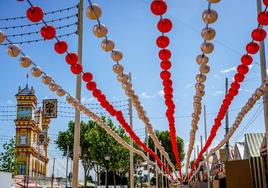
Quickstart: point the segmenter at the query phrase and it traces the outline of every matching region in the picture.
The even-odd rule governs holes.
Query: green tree
[[[172,146],[170,138],[170,132],[168,131],[156,131],[156,135],[162,144],[165,150],[168,154],[172,163],[175,164],[176,164],[175,158],[173,153]],[[183,139],[177,136],[177,142],[179,154],[180,161],[183,161],[185,155],[184,150],[184,144]],[[149,146],[153,151],[154,149],[154,144],[151,138],[149,138]],[[158,151],[158,153],[160,157],[160,153]]]
[[[86,187],[86,180],[89,174],[89,172],[92,166],[91,161],[91,150],[89,149],[90,143],[88,142],[87,135],[95,126],[97,124],[93,121],[89,121],[88,123],[82,122],[81,121],[80,128],[80,144],[81,150],[80,157],[82,165],[84,169],[84,173],[85,185]],[[69,158],[70,156],[73,160],[73,145],[74,131],[74,127],[75,125],[73,121],[70,121],[68,125],[68,129],[65,131],[60,131],[57,138],[56,143],[58,148],[62,151],[63,151],[63,155],[66,156],[67,154],[67,148],[69,145]]]
[[[85,173],[85,186],[86,184],[86,179],[89,174],[89,170],[92,169],[96,172],[97,176],[97,183],[99,186],[100,180],[100,175],[106,168],[107,161],[105,161],[105,156],[110,155],[109,167],[110,171],[114,172],[114,184],[116,179],[115,176],[118,175],[121,177],[124,176],[129,169],[129,151],[122,146],[114,139],[106,133],[106,131],[99,126],[95,121],[90,120],[88,123],[81,122],[80,130],[80,137],[81,153],[80,157]],[[65,157],[67,153],[67,145],[69,145],[70,153],[70,157],[73,158],[73,142],[74,122],[69,122],[68,129],[65,131],[59,133],[56,143],[58,147],[64,153]],[[107,125],[126,141],[129,142],[129,137],[125,133],[125,131],[121,128],[117,128],[110,119],[107,120],[103,118],[104,121],[106,121]]]
[[[13,173],[14,173],[15,167],[15,142],[14,138],[13,138],[8,141],[10,142],[5,143],[3,146],[4,151],[0,153],[0,171],[8,172]]]

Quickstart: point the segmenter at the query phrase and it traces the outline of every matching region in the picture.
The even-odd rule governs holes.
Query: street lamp
[[[111,158],[111,156],[109,155],[107,155],[104,157],[106,161],[106,176],[105,180],[106,188],[108,188],[108,176],[109,162]]]

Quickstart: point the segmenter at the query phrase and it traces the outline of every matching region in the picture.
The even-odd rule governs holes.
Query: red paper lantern
[[[158,15],[162,15],[166,12],[167,8],[167,7],[166,3],[162,0],[154,0],[153,2],[152,0],[151,6],[151,10],[153,14]]]
[[[68,46],[66,42],[64,41],[59,41],[55,43],[54,48],[57,53],[62,54],[66,52],[68,48]]]
[[[240,86],[241,85],[237,82],[233,82],[231,85],[231,89],[232,88],[236,90],[239,90]]]
[[[107,109],[107,108],[109,104],[107,101],[100,101],[100,105],[105,109]]]
[[[243,75],[247,74],[249,70],[248,66],[247,66],[243,64],[242,64],[238,66],[237,69],[238,73],[243,74]]]
[[[159,58],[164,61],[166,61],[170,59],[171,55],[171,54],[170,50],[166,49],[163,49],[159,51]]]
[[[264,26],[268,25],[268,12],[266,11],[262,12],[260,12],[258,16],[258,21],[260,25],[266,25]]]
[[[98,96],[97,100],[100,102],[106,102],[108,105],[106,98],[107,97],[103,94],[102,94]]]
[[[50,40],[54,38],[56,35],[56,29],[54,27],[49,25],[46,25],[42,27],[40,33],[41,31],[41,36],[46,40]]]
[[[91,91],[96,90],[96,83],[93,81],[91,81],[86,84],[87,89]]]
[[[165,80],[164,79],[163,84],[165,87],[169,87],[172,86],[172,80]]]
[[[162,61],[160,64],[161,68],[164,70],[169,70],[171,67],[171,62],[169,61]]]
[[[171,75],[172,74],[168,71],[161,71],[160,76],[162,80],[166,80],[170,79]]]
[[[76,64],[71,65],[71,72],[74,74],[80,74],[82,71],[82,65],[80,63],[76,63]]]
[[[93,90],[92,94],[95,98],[99,98],[102,94],[102,92],[98,89],[94,89],[96,90]]]
[[[236,96],[238,94],[238,90],[236,90],[232,88],[229,89],[229,94],[232,96]]]
[[[259,45],[255,42],[251,42],[249,43],[248,43],[246,47],[246,51],[250,54],[256,54],[259,50]]]
[[[76,53],[74,52],[70,52],[72,53],[68,53],[65,58],[66,62],[70,65],[75,64],[78,62],[78,57]]]
[[[92,80],[93,79],[93,75],[89,72],[87,72],[83,74],[82,78],[84,82],[88,82]]]
[[[268,6],[268,0],[263,0],[264,5],[267,6]]]
[[[159,36],[156,41],[157,46],[160,48],[166,48],[169,44],[170,41],[168,37],[166,36]]]
[[[172,23],[170,19],[166,18],[159,20],[158,24],[157,25],[158,30],[163,33],[165,33],[169,32],[172,28]]]
[[[227,100],[232,101],[233,100],[233,96],[229,94],[226,95],[225,97]],[[238,89],[237,88],[234,88],[234,89],[237,89],[238,90],[239,88]],[[240,87],[240,85],[239,86]],[[235,82],[236,83],[236,82]],[[235,86],[234,86],[235,87]],[[233,87],[232,88],[233,88]]]
[[[237,73],[234,77],[235,81],[238,82],[242,82],[244,80],[245,76],[241,74]]]
[[[249,65],[253,62],[253,58],[249,55],[245,54],[247,55],[243,55],[241,59],[241,62],[245,65]]]
[[[173,88],[171,87],[165,87],[164,89],[164,93],[167,94],[172,94],[173,92]]]
[[[264,40],[266,36],[266,31],[265,30],[261,28],[256,28],[258,29],[253,30],[251,35],[253,40],[258,41],[259,42]]]
[[[165,94],[164,97],[166,100],[171,100],[173,97],[173,95],[171,94]]]
[[[36,6],[32,6],[34,7],[31,7],[27,10],[26,15],[30,21],[34,22],[38,22],[42,20],[44,15],[43,11],[40,7]]]

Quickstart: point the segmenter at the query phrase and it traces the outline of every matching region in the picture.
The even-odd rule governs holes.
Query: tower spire
[[[26,88],[28,88],[28,82],[29,74],[27,72],[26,77]]]

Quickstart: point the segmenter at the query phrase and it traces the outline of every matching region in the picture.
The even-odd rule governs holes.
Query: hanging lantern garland
[[[170,19],[168,18],[163,18],[163,14],[165,14],[167,10],[167,5],[165,1],[161,0],[153,0],[150,7],[153,14],[160,17],[160,19],[157,24],[157,29],[163,34],[156,39],[156,45],[161,49],[158,54],[159,58],[161,61],[160,66],[162,70],[160,74],[160,78],[162,79],[165,102],[166,107],[167,105],[166,116],[167,118],[169,123],[170,137],[172,145],[172,148],[176,162],[179,172],[180,178],[180,182],[182,185],[182,176],[181,165],[177,143],[176,137],[175,120],[174,116],[175,110],[175,105],[173,99],[173,89],[172,85],[173,83],[171,79],[171,74],[169,70],[171,68],[171,64],[170,60],[171,56],[171,51],[167,48],[170,42],[169,37],[165,36],[165,34],[172,30],[172,23]]]
[[[52,77],[47,74],[39,67],[34,63],[32,61],[29,56],[27,56],[20,50],[19,46],[12,44],[12,42],[8,40],[9,43],[11,44],[7,49],[8,54],[12,57],[17,57],[20,53],[24,56],[20,58],[19,63],[23,68],[28,68],[32,65],[34,66],[32,67],[31,72],[34,77],[38,78],[42,76],[42,80],[43,84],[48,86],[51,91],[56,93],[59,97],[62,97],[66,95],[66,101],[72,105],[73,107],[82,112],[94,120],[105,129],[108,134],[110,135],[125,148],[141,156],[152,165],[155,165],[142,151],[138,150],[132,146],[131,146],[127,143],[118,135],[106,124],[102,120],[102,119],[80,103],[74,98],[52,79]],[[19,51],[18,55],[14,56],[13,53],[10,53],[10,49],[16,49],[16,52]],[[91,75],[87,73],[86,75],[85,73],[83,79],[87,80],[90,79]],[[0,38],[4,36],[7,36],[2,32],[0,32]],[[159,171],[163,174],[164,174],[159,168],[157,165],[158,172]],[[7,39],[6,37],[3,38]]]
[[[210,42],[216,37],[216,32],[210,25],[216,22],[218,17],[218,15],[216,11],[210,8],[212,3],[214,4],[220,2],[220,0],[208,0],[208,9],[203,12],[202,17],[203,20],[206,25],[204,29],[202,29],[201,34],[201,35],[204,40],[204,41],[201,45],[200,50],[201,48],[202,53],[196,57],[196,62],[199,66],[199,72],[196,76],[196,82],[195,87],[196,93],[194,97],[193,98],[194,100],[193,105],[194,111],[192,115],[192,118],[190,136],[186,160],[186,177],[188,174],[189,164],[191,155],[194,147],[196,133],[198,129],[198,124],[200,117],[200,116],[202,109],[202,99],[205,94],[205,88],[206,74],[208,74],[210,70],[210,66],[208,64],[209,61],[208,54],[212,53],[214,49],[214,45]]]
[[[248,100],[246,104],[242,107],[241,111],[239,112],[233,125],[229,130],[225,136],[224,139],[221,140],[218,145],[211,149],[209,153],[206,157],[205,161],[208,161],[210,156],[211,156],[218,150],[224,146],[230,139],[241,123],[248,112],[253,108],[256,103],[264,94],[264,92],[268,90],[268,78],[266,78],[264,83],[258,88],[255,91],[252,95]],[[192,178],[200,169],[200,165],[201,167],[204,163],[204,161],[203,161],[199,163],[199,166],[195,172],[194,171]],[[190,180],[191,182],[191,179]]]
[[[107,100],[105,95],[104,95],[100,89],[98,89],[96,83],[92,80],[91,80],[87,82],[86,86],[89,91],[91,91],[92,95],[97,99],[100,104],[111,116],[115,116],[118,121],[122,126],[128,133],[133,140],[146,152],[153,156],[159,165],[163,167],[167,174],[171,176],[171,175],[168,169],[154,152],[143,143],[130,126],[126,121],[121,110],[117,111],[111,103]],[[78,62],[78,57],[76,53],[75,52],[69,53],[66,48],[66,51],[67,54],[65,59],[68,64],[71,65],[70,69],[73,74],[84,74],[82,65]],[[54,38],[55,36],[56,31],[54,27],[52,26],[48,26],[42,17],[42,20],[45,24],[41,30],[41,33],[44,38],[45,39],[49,40]],[[104,27],[100,27],[94,30],[97,36],[107,35],[102,33],[107,33],[107,31]],[[120,58],[120,54],[119,53],[115,54],[114,53],[114,58]],[[50,87],[51,90],[54,91],[55,87]],[[86,75],[93,75],[89,72],[87,72]],[[58,42],[62,42],[57,39],[57,42],[55,45],[56,46]],[[43,32],[43,35],[42,33],[42,29],[45,28]],[[37,6],[32,6],[30,3],[31,7],[35,7]],[[88,81],[89,79],[84,78]],[[65,48],[67,47],[63,45]],[[62,49],[61,52],[63,51]]]
[[[173,171],[175,171],[175,168],[170,159],[168,155],[163,148],[154,132],[153,127],[150,122],[149,118],[147,117],[146,112],[143,108],[141,104],[138,96],[132,88],[132,84],[130,81],[129,76],[125,73],[124,72],[124,66],[119,63],[122,59],[123,57],[123,53],[119,50],[115,49],[115,45],[113,41],[108,39],[107,35],[108,31],[108,29],[105,25],[101,23],[100,18],[102,14],[102,10],[100,6],[94,3],[92,5],[91,1],[90,4],[87,9],[86,12],[87,17],[91,20],[97,20],[98,24],[96,24],[93,28],[93,33],[96,37],[100,38],[105,37],[105,38],[101,43],[101,48],[106,52],[111,52],[111,59],[117,63],[113,66],[113,71],[117,76],[117,81],[121,83],[122,88],[124,89],[125,93],[130,99],[134,107],[137,112],[139,119],[141,119],[144,123],[149,135],[152,139],[156,146],[159,150],[160,152],[165,158],[167,160]]]
[[[198,156],[192,167],[192,171],[190,175],[191,176],[194,169],[201,159],[204,153],[208,148],[211,144],[216,135],[217,131],[221,125],[221,122],[225,115],[230,105],[235,97],[238,93],[239,92],[240,84],[244,81],[245,77],[249,70],[248,66],[252,64],[253,60],[252,55],[256,54],[259,50],[259,44],[256,42],[260,42],[264,40],[266,36],[266,33],[264,29],[263,31],[263,26],[267,26],[268,24],[268,18],[267,5],[265,0],[264,3],[266,7],[264,11],[259,13],[258,16],[258,22],[259,24],[257,28],[253,30],[251,34],[252,40],[252,41],[247,44],[246,47],[246,54],[241,57],[241,63],[237,68],[237,72],[234,77],[234,81],[232,82],[231,87],[228,91],[228,93],[226,94],[219,111],[216,118],[214,119],[214,123],[207,141],[202,149],[198,155]]]

